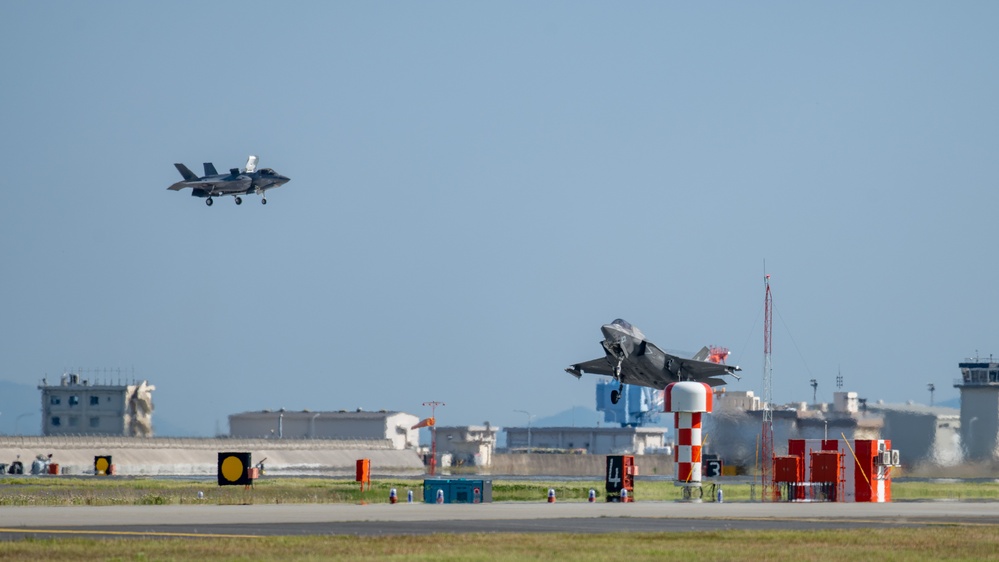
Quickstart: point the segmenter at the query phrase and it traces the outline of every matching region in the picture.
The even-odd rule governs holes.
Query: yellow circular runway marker
[[[218,483],[220,486],[231,485],[239,485],[252,486],[252,480],[250,473],[251,461],[251,454],[248,452],[220,452],[218,455]]]
[[[220,470],[225,479],[231,482],[236,482],[242,479],[245,473],[245,467],[242,462],[241,459],[236,456],[229,456],[223,460]]]

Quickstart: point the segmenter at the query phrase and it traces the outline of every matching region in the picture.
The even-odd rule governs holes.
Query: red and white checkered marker
[[[664,391],[665,411],[674,413],[677,440],[674,452],[676,482],[700,485],[701,479],[702,413],[712,412],[712,402],[713,394],[709,385],[697,382],[684,381],[669,384]]]

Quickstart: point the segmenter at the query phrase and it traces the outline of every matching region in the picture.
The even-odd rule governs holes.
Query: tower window
[[[91,396],[89,401],[90,405],[99,405],[99,397],[97,396]]]

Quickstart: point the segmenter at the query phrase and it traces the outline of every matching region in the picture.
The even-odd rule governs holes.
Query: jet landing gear
[[[208,206],[212,206],[213,204],[213,199],[210,197],[209,196],[206,200],[206,205]]]
[[[241,197],[237,196],[236,195],[235,200],[236,205],[241,205],[242,201]]]
[[[261,204],[264,205],[268,204],[267,203],[266,197],[261,199]]]
[[[614,369],[614,379],[619,382],[619,389],[611,391],[610,397],[612,404],[617,404],[620,400],[623,389],[623,383],[621,380],[621,361],[619,361]]]

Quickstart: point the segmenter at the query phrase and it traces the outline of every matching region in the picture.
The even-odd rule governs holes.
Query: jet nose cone
[[[620,338],[621,333],[619,329],[613,325],[608,324],[601,327],[601,330],[606,340],[611,341],[615,341]]]

